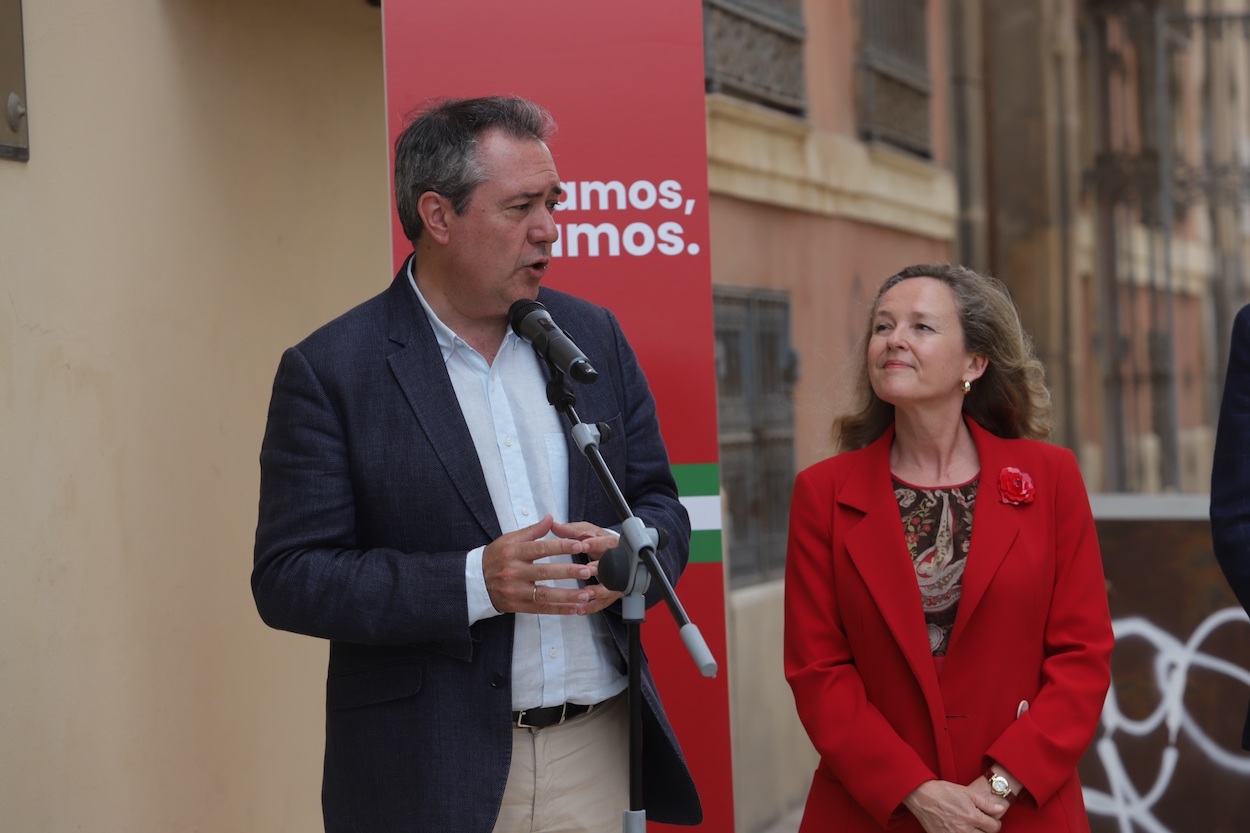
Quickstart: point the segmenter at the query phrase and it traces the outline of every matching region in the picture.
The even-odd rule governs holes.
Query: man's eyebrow
[[[563,189],[557,185],[548,190],[532,192],[521,192],[510,199],[519,199],[529,201],[545,197],[550,193],[557,197],[562,197],[565,193]]]

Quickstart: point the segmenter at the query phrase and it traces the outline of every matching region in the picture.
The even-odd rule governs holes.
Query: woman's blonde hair
[[[1034,354],[1030,338],[1023,329],[1016,308],[1005,285],[999,280],[960,266],[948,264],[911,265],[884,281],[870,307],[868,324],[858,346],[858,365],[854,391],[855,409],[836,418],[833,425],[834,442],[838,452],[862,448],[880,437],[894,420],[894,406],[879,399],[871,385],[868,371],[867,348],[875,315],[885,293],[904,280],[927,276],[942,281],[952,290],[964,336],[964,348],[971,353],[984,354],[988,359],[987,368],[965,397],[962,409],[990,432],[1004,438],[1048,439],[1050,431],[1050,395],[1044,381],[1044,367]]]

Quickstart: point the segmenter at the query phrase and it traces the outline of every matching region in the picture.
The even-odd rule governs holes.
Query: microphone
[[[510,306],[509,317],[513,331],[520,337],[531,344],[539,356],[547,361],[554,367],[580,383],[590,384],[596,381],[598,374],[584,354],[568,336],[555,325],[544,305],[536,301],[523,299],[515,302]]]

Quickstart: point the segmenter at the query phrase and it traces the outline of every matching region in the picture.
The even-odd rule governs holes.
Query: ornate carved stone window
[[[723,93],[796,114],[803,114],[805,107],[803,53],[805,34],[800,0],[703,0],[706,91]]]
[[[865,139],[883,141],[927,157],[931,155],[930,116],[931,89],[928,62],[927,0],[861,0],[860,121],[861,134]]]

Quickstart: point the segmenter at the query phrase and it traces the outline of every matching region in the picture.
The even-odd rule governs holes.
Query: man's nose
[[[548,211],[539,212],[540,220],[531,228],[530,235],[531,242],[538,244],[544,243],[549,244],[553,243],[559,238],[559,228],[552,213]]]

